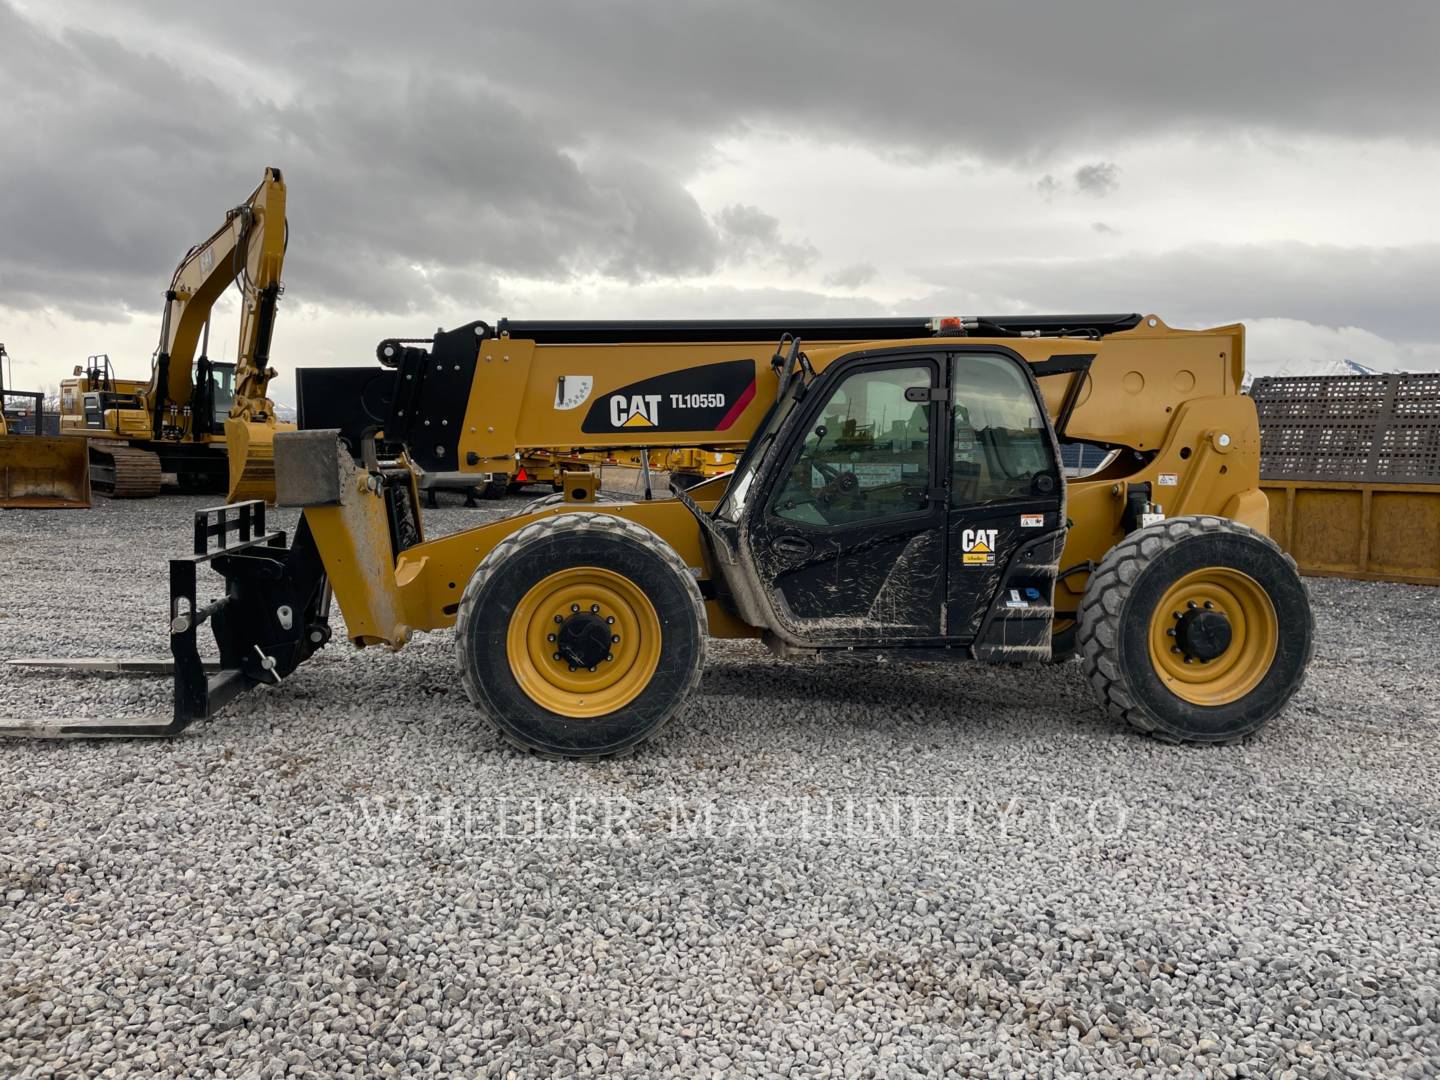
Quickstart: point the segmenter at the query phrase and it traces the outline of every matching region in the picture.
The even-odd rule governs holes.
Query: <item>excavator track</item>
[[[113,498],[151,498],[159,495],[161,490],[161,463],[159,455],[150,451],[137,449],[122,443],[92,440],[90,444],[91,485],[94,492]]]

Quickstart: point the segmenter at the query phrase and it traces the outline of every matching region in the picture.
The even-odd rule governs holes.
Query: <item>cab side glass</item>
[[[906,400],[905,390],[931,386],[930,366],[909,365],[858,371],[841,381],[812,422],[799,453],[785,476],[770,508],[781,519],[820,527],[851,524],[923,511],[929,506],[931,436],[928,404]]]
[[[1045,495],[1055,487],[1055,465],[1046,422],[1027,379],[1013,362],[994,356],[966,355],[956,358],[952,378],[952,393],[954,428],[951,503],[956,506]]]

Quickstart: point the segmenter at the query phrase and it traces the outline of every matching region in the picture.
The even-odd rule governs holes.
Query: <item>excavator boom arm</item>
[[[269,352],[286,244],[285,188],[279,169],[268,168],[260,185],[245,202],[227,212],[225,223],[209,238],[191,249],[176,269],[166,296],[166,307],[149,396],[157,413],[168,405],[185,406],[194,392],[192,369],[214,306],[230,283],[240,281],[243,295],[237,356],[235,397],[230,416],[246,420],[262,419],[274,412],[266,393],[274,371],[269,366]]]

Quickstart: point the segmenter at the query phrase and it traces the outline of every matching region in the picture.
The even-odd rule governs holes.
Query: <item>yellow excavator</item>
[[[418,632],[453,629],[458,672],[477,711],[505,741],[542,756],[594,759],[633,751],[680,711],[702,677],[707,637],[756,638],[779,655],[821,661],[1039,663],[1079,654],[1081,674],[1112,721],[1175,742],[1231,742],[1252,734],[1282,711],[1302,682],[1314,647],[1314,614],[1294,564],[1266,534],[1269,510],[1259,479],[1259,430],[1254,402],[1242,394],[1244,327],[1176,331],[1151,314],[715,323],[474,323],[403,345],[392,358],[398,385],[385,419],[348,446],[332,428],[281,433],[274,440],[278,503],[304,509],[293,535],[267,528],[264,503],[251,501],[196,514],[194,554],[171,562],[170,634],[175,677],[174,719],[55,724],[46,735],[172,735],[258,684],[278,684],[330,639],[332,594],[354,646],[400,649]],[[425,537],[415,469],[492,472],[512,461],[515,448],[625,447],[738,449],[736,470],[655,501],[594,503],[592,485],[566,486],[566,501],[435,538]],[[1105,465],[1084,478],[1066,475],[1060,443],[1079,442],[1104,450]],[[196,635],[208,623],[219,649],[219,670],[206,670]],[[208,564],[225,584],[213,601],[198,572]]]
[[[4,344],[0,344],[0,508],[85,508],[91,504],[86,448],[73,440],[47,434],[44,393],[6,389],[4,365],[9,356]]]
[[[61,433],[88,439],[93,488],[112,497],[149,497],[159,494],[164,474],[172,474],[183,491],[228,492],[229,500],[274,498],[273,435],[294,426],[276,422],[274,404],[266,395],[275,371],[268,363],[287,240],[284,182],[279,169],[270,168],[250,198],[226,213],[225,222],[210,238],[190,249],[176,269],[166,293],[159,341],[148,380],[117,379],[107,355],[93,356],[61,386]],[[241,294],[239,342],[235,364],[214,361],[207,356],[211,309],[233,282]]]

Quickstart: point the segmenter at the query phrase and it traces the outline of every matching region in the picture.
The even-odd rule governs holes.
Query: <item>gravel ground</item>
[[[1433,1076],[1440,1061],[1440,713],[1434,657],[1440,590],[1312,580],[1321,637],[1308,684],[1285,715],[1244,747],[1200,750],[1164,746],[1119,729],[1093,704],[1075,665],[1040,669],[782,665],[754,644],[717,643],[697,698],[656,744],[626,762],[585,765],[536,762],[507,749],[475,720],[456,675],[449,632],[424,637],[396,656],[332,644],[280,688],[255,693],[173,742],[15,742],[0,748],[0,1073],[8,1077],[773,1074],[794,1076],[1091,1075]],[[184,551],[194,500],[172,498],[69,513],[0,514],[0,655],[164,655],[166,556]],[[0,673],[0,715],[27,717],[167,711],[166,680]],[[450,506],[428,516],[443,531],[493,514]]]

